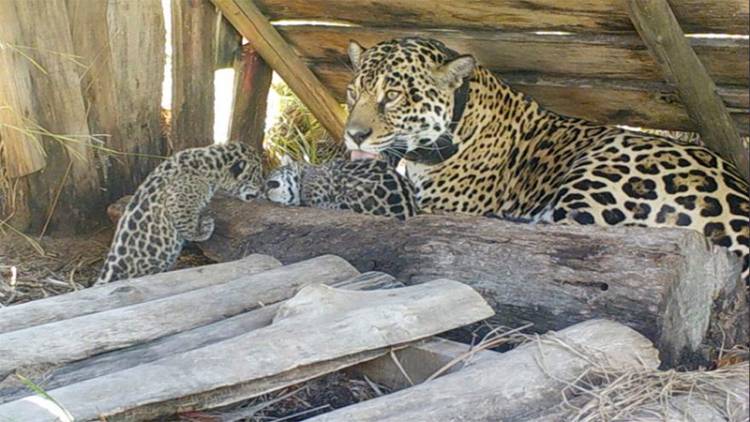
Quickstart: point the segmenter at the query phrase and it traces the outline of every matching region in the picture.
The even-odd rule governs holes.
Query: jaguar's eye
[[[353,88],[349,87],[346,92],[347,100],[349,103],[353,103],[354,102],[356,98],[356,94]]]
[[[385,97],[386,101],[390,102],[394,101],[399,98],[401,94],[400,91],[396,90],[388,90],[385,95]]]

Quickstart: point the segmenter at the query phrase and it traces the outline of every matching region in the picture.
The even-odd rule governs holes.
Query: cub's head
[[[386,153],[403,156],[407,159],[428,164],[440,161],[456,151],[452,133],[456,123],[451,123],[463,109],[468,91],[468,80],[473,74],[476,65],[473,56],[459,55],[436,40],[417,38],[405,38],[382,42],[366,50],[355,42],[351,42],[348,52],[354,71],[354,77],[347,90],[347,102],[350,114],[346,124],[345,137],[346,147],[358,155]]]
[[[262,165],[262,157],[260,153],[244,144],[234,142],[208,147],[215,149],[218,153],[219,162],[223,167],[221,182],[218,188],[228,194],[244,201],[248,201],[258,196],[262,191],[263,184]]]
[[[284,205],[297,206],[301,205],[301,169],[300,165],[290,164],[278,168],[270,172],[266,178],[265,182],[264,191],[265,197],[270,201]]]

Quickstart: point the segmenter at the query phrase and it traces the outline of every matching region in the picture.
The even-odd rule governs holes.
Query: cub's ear
[[[233,164],[230,169],[230,173],[236,178],[242,173],[245,168],[247,164],[245,160],[240,160]]]
[[[348,47],[348,53],[354,72],[359,71],[361,62],[362,56],[365,50],[360,44],[353,40],[351,40]]]
[[[464,79],[470,76],[476,66],[476,61],[473,56],[467,55],[462,55],[440,66],[432,72],[435,78],[435,79],[440,85],[446,88],[456,89],[462,84]]]

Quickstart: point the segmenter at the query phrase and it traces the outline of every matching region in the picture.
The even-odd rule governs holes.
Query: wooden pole
[[[750,179],[750,158],[740,139],[738,131],[720,96],[718,95],[716,86],[690,45],[666,0],[628,0],[630,18],[641,37],[662,69],[666,79],[674,83],[691,119],[696,123],[704,143],[724,158],[734,163],[745,178]]]
[[[172,32],[173,58],[172,73],[173,99],[172,108],[171,135],[172,153],[188,148],[205,146],[213,143],[214,113],[214,81],[216,30],[217,19],[215,9],[211,4],[202,0],[172,0]]]
[[[315,116],[334,139],[340,140],[344,130],[345,113],[329,91],[317,78],[301,59],[296,54],[283,38],[251,1],[227,0],[212,0],[225,16],[245,38],[249,39],[253,46],[269,65],[281,76],[300,99]]]
[[[234,63],[235,76],[233,105],[230,120],[230,131],[229,140],[244,143],[261,151],[264,134],[268,95],[271,84],[273,71],[250,44],[243,46]]]

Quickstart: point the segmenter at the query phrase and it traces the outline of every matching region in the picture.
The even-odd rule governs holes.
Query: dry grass
[[[573,381],[559,380],[567,385],[561,392],[562,402],[558,407],[564,410],[564,420],[575,422],[615,421],[623,420],[634,421],[679,420],[690,415],[698,406],[731,421],[745,420],[747,409],[741,406],[748,394],[748,378],[750,374],[746,353],[739,360],[727,359],[732,364],[713,370],[679,371],[654,369],[645,364],[626,367],[613,365],[606,357],[595,351],[572,345],[555,336],[531,336],[541,347],[549,346],[565,348],[578,357],[586,360],[589,365],[587,369]],[[539,362],[541,368],[545,367],[544,362]]]
[[[569,413],[571,421],[589,422],[604,420],[655,420],[666,420],[679,412],[678,398],[686,398],[690,402],[708,407],[727,420],[737,420],[738,412],[742,410],[738,405],[748,393],[746,389],[742,391],[741,382],[748,379],[750,369],[747,361],[711,371],[702,370],[698,371],[680,372],[674,370],[660,371],[644,368],[626,369],[594,365],[580,378],[577,384],[569,386],[565,393],[590,398],[581,406],[573,406]]]
[[[278,122],[268,130],[263,144],[268,154],[269,167],[273,168],[281,164],[285,164],[289,161],[298,162],[306,162],[312,164],[322,164],[333,159],[345,157],[346,149],[343,144],[334,141],[301,101],[296,96],[283,81],[272,86],[280,98],[280,104],[281,110]]]
[[[209,411],[183,413],[175,416],[164,419],[161,421],[206,422],[266,422],[299,421],[346,406],[374,398],[387,392],[385,388],[375,384],[368,380],[350,377],[344,372],[335,372],[299,385],[290,387],[229,406]]]
[[[37,241],[20,233],[0,230],[0,307],[26,302],[82,289],[91,285],[97,277],[102,262],[108,250],[112,235],[112,228],[104,230],[85,237],[45,237]],[[176,269],[205,265],[214,262],[206,257],[194,246],[188,245],[184,250],[176,265]]]
[[[106,232],[99,233],[90,238],[45,238],[39,241],[23,237],[17,233],[7,231],[0,234],[0,306],[6,306],[79,290],[88,286],[96,277],[100,264],[109,245],[110,234]]]

